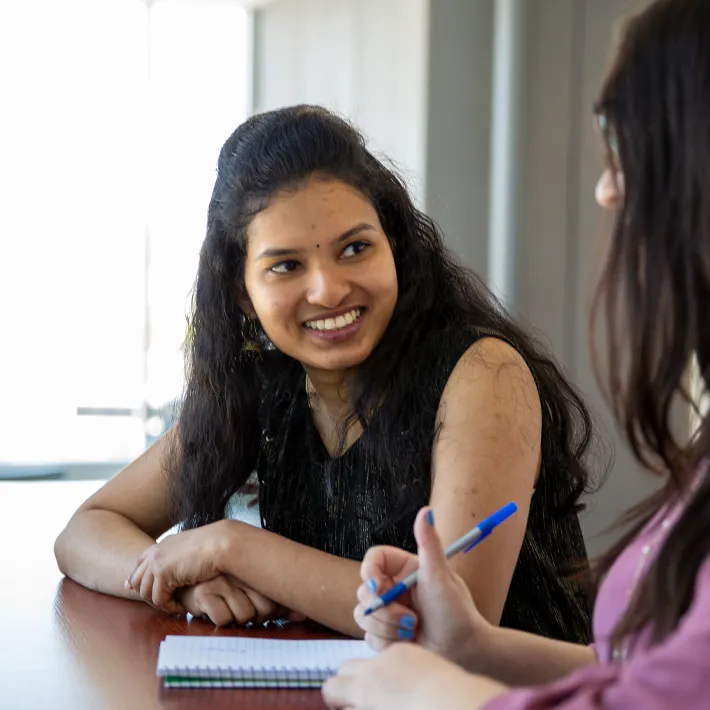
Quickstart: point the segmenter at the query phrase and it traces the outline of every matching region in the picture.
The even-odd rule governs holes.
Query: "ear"
[[[257,320],[257,316],[252,304],[251,300],[247,297],[239,297],[238,302],[239,306],[247,317],[252,320]]]
[[[250,298],[245,288],[238,287],[234,289],[234,296],[238,305],[247,318],[254,320],[257,319],[256,313]]]

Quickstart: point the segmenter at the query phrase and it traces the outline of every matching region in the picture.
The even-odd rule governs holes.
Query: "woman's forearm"
[[[512,629],[492,627],[484,641],[472,642],[471,647],[462,657],[461,664],[472,672],[483,674],[509,686],[537,685],[554,681],[582,667],[596,663],[596,655],[593,649],[588,646],[549,639],[525,632]]]
[[[341,633],[355,637],[362,637],[363,633],[353,620],[353,610],[357,603],[356,594],[360,581],[360,562],[338,557],[292,541],[270,532],[236,521],[225,521],[224,544],[221,549],[218,565],[222,573],[231,574],[248,586],[281,605]]]
[[[121,515],[113,512],[97,509],[78,511],[57,539],[54,546],[55,555],[60,571],[80,584],[90,589],[115,596],[139,600],[139,595],[135,592],[126,590],[124,584],[127,576],[133,571],[137,555],[156,541],[139,529],[136,525]]]

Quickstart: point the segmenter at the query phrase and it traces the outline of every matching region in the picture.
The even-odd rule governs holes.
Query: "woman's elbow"
[[[72,562],[73,552],[76,548],[77,536],[77,517],[83,516],[82,510],[77,510],[57,537],[54,543],[54,554],[57,565],[61,573],[68,577],[73,577],[72,572]]]
[[[68,569],[68,557],[70,544],[68,530],[69,525],[67,525],[57,537],[54,543],[54,554],[57,565],[61,573],[66,576],[69,576]]]

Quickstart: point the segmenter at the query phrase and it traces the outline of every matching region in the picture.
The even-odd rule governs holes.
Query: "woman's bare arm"
[[[534,380],[522,358],[509,346],[495,339],[480,340],[461,357],[448,382],[439,409],[441,429],[434,451],[432,503],[437,525],[445,545],[456,539],[480,520],[511,500],[519,504],[519,513],[496,532],[493,538],[466,555],[460,555],[451,563],[467,584],[481,612],[492,622],[498,624],[524,535],[532,490],[540,467],[541,433],[540,403]],[[220,568],[272,600],[332,628],[354,636],[363,634],[352,617],[359,582],[359,564],[295,543],[278,535],[238,523],[227,524]]]
[[[535,381],[523,358],[509,345],[497,339],[485,338],[474,343],[459,360],[446,385],[439,409],[440,432],[433,451],[433,477],[431,503],[436,519],[436,528],[446,546],[469,530],[479,521],[512,500],[518,505],[518,512],[495,531],[491,538],[465,555],[458,555],[450,561],[451,566],[465,581],[479,610],[488,621],[495,624],[499,622],[525,533],[532,494],[541,465],[541,440],[542,426],[541,405]]]
[[[163,455],[175,436],[172,429],[137,459],[109,481],[79,507],[55,542],[54,551],[61,572],[88,588],[116,596],[138,599],[137,593],[124,589],[125,578],[135,569],[135,557],[175,523],[168,515],[167,480],[162,465]]]

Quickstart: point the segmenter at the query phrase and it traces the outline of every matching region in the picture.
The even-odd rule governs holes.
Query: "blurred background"
[[[591,373],[586,342],[586,313],[608,223],[592,199],[603,156],[590,110],[611,54],[613,31],[620,18],[644,4],[638,0],[57,0],[2,0],[0,7],[0,196],[0,480],[106,479],[138,455],[169,427],[183,384],[182,342],[219,148],[231,131],[251,113],[304,101],[340,110],[363,130],[375,151],[391,159],[406,179],[418,204],[441,224],[451,247],[489,282],[513,312],[540,330],[594,408],[617,452],[609,481],[591,501],[582,521],[592,553],[609,542],[604,532],[620,512],[648,493],[653,483],[641,476],[613,430]]]

